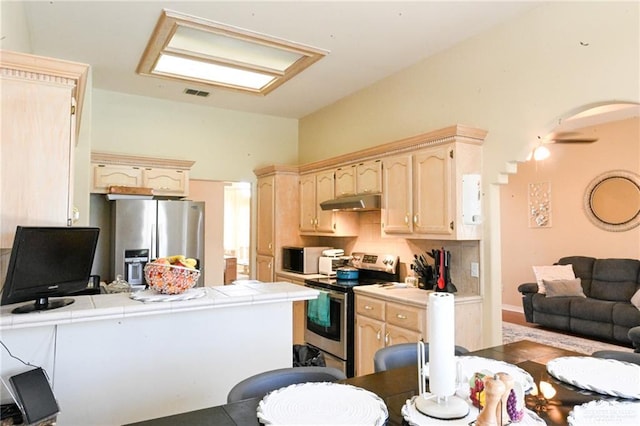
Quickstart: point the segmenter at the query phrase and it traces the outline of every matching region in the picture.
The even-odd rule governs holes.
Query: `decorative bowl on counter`
[[[145,277],[149,287],[163,294],[180,294],[195,286],[200,274],[200,270],[179,266],[166,264],[152,263],[147,263],[144,268]]]

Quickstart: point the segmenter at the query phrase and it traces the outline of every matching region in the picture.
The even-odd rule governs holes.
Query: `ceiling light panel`
[[[326,55],[327,51],[299,44],[167,10],[163,11],[138,66],[137,72],[142,75],[184,80],[258,94],[267,94]]]
[[[189,52],[198,52],[211,57],[229,61],[242,63],[252,66],[275,70],[282,74],[289,67],[302,58],[302,54],[272,47],[219,34],[211,33],[180,25],[167,46],[172,49],[178,49]]]

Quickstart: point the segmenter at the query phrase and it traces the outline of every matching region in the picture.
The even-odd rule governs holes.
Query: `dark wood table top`
[[[558,393],[542,407],[533,396],[528,395],[526,401],[528,408],[533,409],[538,405],[538,414],[550,425],[567,425],[566,417],[574,406],[599,398],[598,394],[577,390],[571,386],[558,381],[548,375],[545,364],[550,360],[562,356],[585,356],[582,354],[525,340],[472,352],[469,355],[494,359],[517,365],[531,374],[536,384],[541,380],[551,382]],[[400,412],[407,400],[418,393],[417,366],[410,366],[367,375],[349,378],[340,382],[367,389],[379,395],[386,402],[389,413],[388,425],[406,425]],[[193,426],[209,425],[224,426],[259,426],[256,410],[261,397],[237,402],[131,424],[128,426],[165,426],[183,424]]]

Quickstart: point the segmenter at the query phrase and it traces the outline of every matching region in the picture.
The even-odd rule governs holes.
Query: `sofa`
[[[548,289],[546,294],[540,293],[538,283],[522,283],[517,289],[522,295],[523,306],[526,321],[546,327],[628,346],[632,346],[632,336],[637,335],[638,328],[633,328],[640,325],[640,312],[638,300],[640,296],[640,260],[632,259],[599,259],[582,256],[573,256],[560,258],[555,265],[571,265],[576,278],[579,278],[577,293],[553,294]],[[545,281],[546,285],[567,284],[559,280]],[[634,341],[634,346],[639,343]]]

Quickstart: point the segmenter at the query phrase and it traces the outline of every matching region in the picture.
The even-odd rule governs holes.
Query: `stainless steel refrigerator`
[[[111,272],[113,277],[120,275],[133,285],[144,284],[143,268],[147,262],[157,258],[180,254],[196,259],[198,263],[197,267],[201,272],[197,286],[203,286],[205,281],[204,248],[204,203],[178,200],[115,200],[111,212],[112,216],[111,229],[112,268]]]

